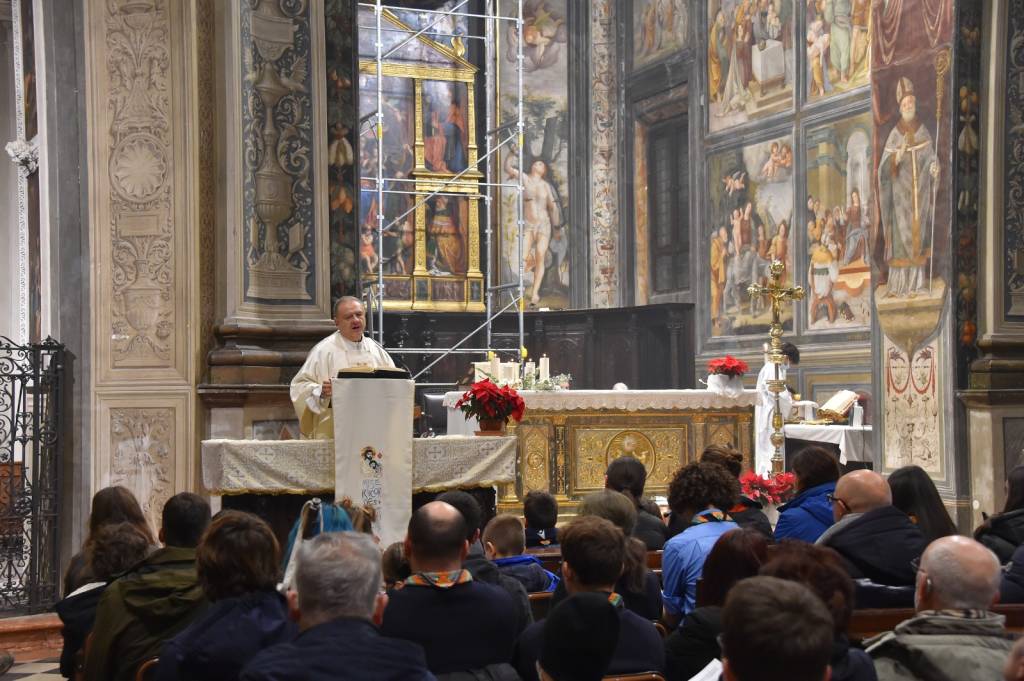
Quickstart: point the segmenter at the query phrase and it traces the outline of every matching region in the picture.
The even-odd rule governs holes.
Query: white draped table
[[[786,424],[783,429],[784,435],[788,438],[838,445],[840,453],[840,463],[844,465],[850,462],[872,462],[872,455],[870,438],[872,430],[871,425],[861,426],[829,425],[814,424]]]
[[[202,441],[201,460],[203,484],[209,493],[217,495],[260,494],[311,494],[333,492],[335,488],[334,440],[237,440],[215,439]],[[412,482],[413,492],[436,491],[458,488],[487,487],[514,482],[516,473],[516,437],[481,437],[445,436],[413,440],[413,460]]]
[[[751,408],[757,403],[757,393],[753,390],[745,390],[738,397],[728,397],[705,390],[686,389],[682,390],[583,390],[519,391],[525,402],[527,411],[562,412],[601,410],[611,410],[623,412],[713,410]],[[447,409],[447,435],[463,434],[468,436],[479,429],[476,419],[465,419],[463,413],[454,406],[464,393],[456,391],[445,394],[443,403]]]

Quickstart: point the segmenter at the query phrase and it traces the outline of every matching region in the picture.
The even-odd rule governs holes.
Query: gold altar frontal
[[[745,467],[752,467],[754,406],[738,405],[727,409],[645,409],[547,410],[528,408],[521,423],[510,425],[510,433],[518,437],[516,483],[498,486],[498,511],[521,514],[524,495],[533,490],[549,491],[558,499],[560,517],[575,515],[580,499],[587,494],[604,488],[606,467],[611,461],[622,456],[632,456],[643,462],[648,471],[645,496],[666,496],[672,477],[679,467],[698,458],[704,447],[713,443],[731,445],[743,453]]]

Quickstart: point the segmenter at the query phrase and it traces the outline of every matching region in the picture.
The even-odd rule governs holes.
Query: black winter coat
[[[1004,565],[1011,560],[1015,550],[1024,543],[1024,509],[996,515],[992,517],[976,531],[975,538],[981,543],[993,551]]]
[[[920,557],[926,546],[926,541],[920,530],[904,512],[891,505],[868,511],[827,538],[823,544],[836,550],[842,557],[848,571],[853,579],[867,578],[876,583],[893,586],[913,585],[917,575],[910,562]]]
[[[716,638],[722,633],[721,614],[723,609],[718,606],[708,606],[695,609],[686,616],[683,622],[665,641],[667,674],[666,681],[687,681],[696,675],[714,659],[720,658],[721,652]]]

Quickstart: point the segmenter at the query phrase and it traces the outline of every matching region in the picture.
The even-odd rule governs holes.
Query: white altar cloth
[[[784,435],[790,438],[838,445],[840,452],[840,463],[844,465],[849,461],[858,462],[869,462],[873,461],[870,437],[872,430],[871,425],[861,426],[799,424],[786,424],[783,429]]]
[[[292,493],[297,494],[333,492],[335,488],[334,440],[286,440],[282,441],[213,439],[202,441],[201,462],[203,484],[208,492],[215,495]],[[412,492],[437,491],[457,488],[488,487],[500,483],[515,482],[516,437],[479,437],[446,436],[434,438],[413,439]]]
[[[755,390],[744,390],[743,394],[735,398],[721,395],[707,390],[686,389],[682,390],[597,390],[519,391],[525,402],[526,410],[551,411],[596,410],[606,409],[621,411],[669,410],[703,410],[754,407],[758,398]],[[465,419],[463,413],[454,407],[465,391],[453,391],[445,394],[443,403],[447,409],[447,435],[465,434],[470,435],[479,429],[476,419]]]

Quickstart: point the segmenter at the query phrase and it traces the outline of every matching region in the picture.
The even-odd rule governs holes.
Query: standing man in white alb
[[[767,360],[758,376],[756,387],[758,401],[755,410],[756,443],[755,456],[755,469],[758,474],[772,474],[772,458],[774,454],[774,447],[771,442],[771,436],[774,431],[772,421],[775,408],[774,394],[769,390],[768,381],[775,378],[775,364]],[[779,378],[785,381],[788,368],[798,366],[800,356],[796,345],[787,342],[783,344],[782,351],[785,361],[779,367]],[[779,406],[784,419],[788,417],[792,409],[793,397],[787,387],[779,395]]]
[[[338,300],[335,307],[335,321],[338,331],[321,341],[312,348],[304,364],[292,380],[290,388],[290,397],[299,420],[302,437],[312,439],[330,439],[334,437],[331,397],[332,393],[331,379],[335,378],[340,370],[361,366],[394,368],[395,364],[386,351],[374,340],[363,335],[365,327],[365,308],[358,298],[346,296]]]

